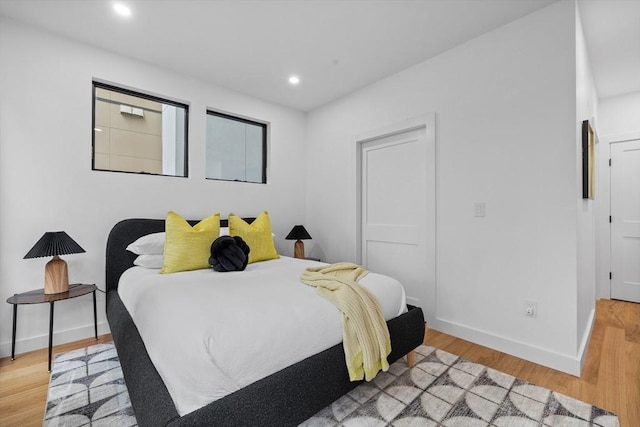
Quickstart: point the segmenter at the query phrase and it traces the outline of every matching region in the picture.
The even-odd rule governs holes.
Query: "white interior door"
[[[611,218],[611,266],[612,270],[611,293],[612,298],[636,302],[640,302],[640,140],[635,140],[611,144]]]
[[[390,135],[374,138],[362,143],[360,147],[361,170],[361,251],[362,263],[368,270],[388,275],[397,279],[404,285],[408,303],[427,309],[427,279],[431,265],[428,261],[427,230],[432,219],[427,213],[428,201],[428,154],[426,140],[426,128],[423,126]]]

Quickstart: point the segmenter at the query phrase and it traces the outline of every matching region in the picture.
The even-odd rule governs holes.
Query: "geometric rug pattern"
[[[116,351],[113,343],[104,343],[60,354],[56,356],[52,370],[43,425],[49,427],[59,426],[76,427],[85,426],[108,427],[128,427],[137,425]]]
[[[616,415],[578,400],[532,384],[520,379],[429,346],[422,345],[417,349],[416,364],[410,370],[402,359],[393,364],[388,371],[379,373],[371,382],[362,384],[301,425],[305,427],[356,426],[376,427],[381,426],[405,427],[414,426],[496,427],[515,426],[520,427],[549,426],[586,427],[590,426],[615,427],[620,425]]]
[[[416,351],[415,366],[409,369],[403,359],[392,364],[387,372],[381,372],[370,382],[363,383],[303,423],[301,427],[434,427],[438,426],[457,427],[553,427],[619,427],[618,417],[614,414],[572,398],[429,346],[422,345]],[[113,343],[106,343],[57,355],[51,377],[43,426],[137,426]]]

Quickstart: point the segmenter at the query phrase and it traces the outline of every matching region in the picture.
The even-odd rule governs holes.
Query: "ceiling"
[[[640,0],[579,0],[578,2],[586,43],[598,96],[602,98],[640,91]]]
[[[434,56],[489,31],[553,3],[558,0],[253,0],[120,0],[133,11],[129,18],[115,15],[111,0],[0,0],[0,14],[88,44],[138,59],[259,98],[304,111],[308,111]],[[597,90],[601,98],[640,90],[640,0],[578,0]],[[292,73],[300,77],[298,86],[289,85],[288,79]]]

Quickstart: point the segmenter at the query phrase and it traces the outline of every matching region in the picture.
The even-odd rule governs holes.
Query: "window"
[[[93,81],[93,110],[92,169],[110,171],[187,177],[187,149],[188,105],[153,96]]]
[[[206,178],[211,179],[259,183],[266,183],[266,124],[207,110],[206,137]]]

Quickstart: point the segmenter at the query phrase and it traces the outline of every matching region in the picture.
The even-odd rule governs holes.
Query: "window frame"
[[[267,162],[268,128],[268,123],[258,121],[234,115],[224,112],[217,111],[212,109],[207,109],[206,112],[207,116],[211,115],[243,123],[261,127],[262,129],[262,147],[261,182],[234,179],[214,178],[207,177],[206,162],[206,153],[205,156],[205,179],[210,180],[247,183],[252,184],[267,184]],[[205,135],[205,154],[208,147],[207,135]]]
[[[189,178],[189,105],[185,103],[135,90],[113,84],[92,80],[92,125],[91,129],[92,135],[91,162],[92,171],[108,172],[123,173],[139,175],[161,176],[181,178]],[[96,103],[96,96],[97,88],[118,92],[123,94],[177,107],[183,108],[185,112],[184,137],[184,175],[176,175],[157,173],[127,171],[111,169],[103,169],[95,167],[95,153]]]

